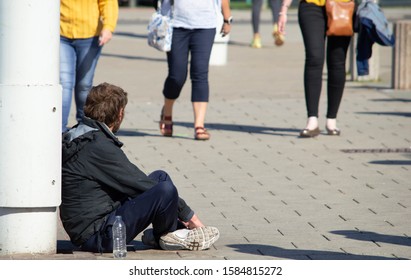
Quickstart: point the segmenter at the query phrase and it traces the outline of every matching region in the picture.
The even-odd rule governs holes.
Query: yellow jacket
[[[306,2],[313,3],[319,6],[325,6],[325,4],[326,0],[305,0]],[[342,2],[348,2],[352,0],[350,0],[338,0]]]
[[[114,32],[117,23],[118,15],[118,0],[60,0],[60,35],[67,38],[74,39],[81,39],[94,37],[99,35],[102,29],[106,29]]]

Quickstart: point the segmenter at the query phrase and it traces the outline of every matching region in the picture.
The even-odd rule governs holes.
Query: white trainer
[[[219,233],[218,229],[214,227],[205,226],[200,228],[190,229],[182,229],[171,232],[161,237],[159,243],[160,247],[165,250],[204,250],[208,249],[217,241],[219,237]]]

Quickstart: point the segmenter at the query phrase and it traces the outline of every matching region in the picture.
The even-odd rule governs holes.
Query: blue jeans
[[[126,227],[126,238],[127,243],[131,242],[136,236],[152,223],[154,236],[157,242],[161,236],[169,232],[175,231],[179,226],[178,217],[179,199],[177,190],[168,174],[163,171],[159,170],[150,174],[148,177],[153,180],[158,182],[155,186],[134,198],[131,198],[122,204],[121,206],[106,217],[106,221],[97,232],[88,239],[81,247],[83,251],[100,252],[111,252],[113,247],[112,234],[112,226],[116,215],[121,215]]]
[[[177,99],[179,96],[187,78],[188,70],[188,63],[189,55],[191,52],[190,65],[190,76],[192,83],[192,87],[191,102],[208,102],[209,98],[209,87],[208,78],[210,57],[215,35],[216,29],[195,29],[191,30],[182,28],[174,28],[173,33],[171,52],[167,52],[167,56],[169,72],[164,85],[163,94],[167,99]]]
[[[76,120],[81,120],[84,114],[83,108],[90,89],[92,88],[94,74],[97,63],[101,53],[102,48],[98,44],[98,37],[96,37],[85,39],[69,39],[64,37],[60,37],[60,82],[63,88],[62,105],[62,132],[66,132],[68,130],[67,126],[74,89],[74,95],[76,107]]]

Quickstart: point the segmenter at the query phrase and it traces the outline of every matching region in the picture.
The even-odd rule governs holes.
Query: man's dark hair
[[[121,110],[124,109],[128,101],[127,97],[127,93],[121,88],[111,84],[107,83],[103,83],[96,86],[92,87],[87,98],[84,108],[84,112],[85,116],[90,118],[104,123],[109,127],[118,122],[119,115]]]

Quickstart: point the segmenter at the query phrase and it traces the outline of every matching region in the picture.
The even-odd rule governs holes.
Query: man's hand
[[[182,222],[187,228],[192,229],[197,228],[205,226],[204,225],[197,216],[195,213],[192,218],[187,222]]]

